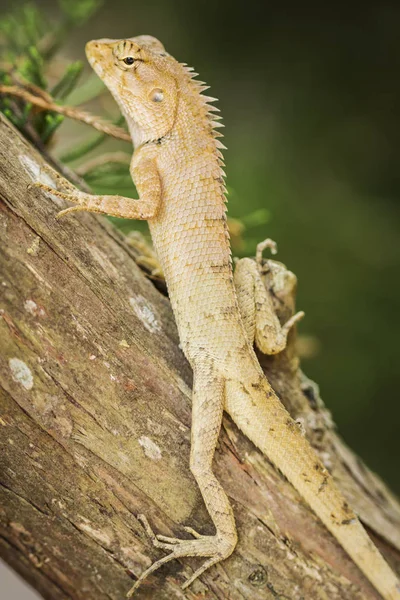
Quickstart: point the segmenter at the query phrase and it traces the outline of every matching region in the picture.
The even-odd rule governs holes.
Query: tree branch
[[[110,123],[106,123],[101,119],[87,112],[74,107],[57,104],[48,93],[41,90],[41,95],[36,91],[41,89],[34,85],[35,93],[17,85],[0,85],[0,94],[9,95],[23,99],[25,102],[30,103],[42,110],[52,111],[70,118],[84,123],[91,126],[97,130],[108,135],[131,143],[131,136],[122,128]]]
[[[42,158],[2,116],[0,120],[0,267],[2,296],[0,342],[1,399],[0,404],[0,555],[48,600],[121,600],[142,570],[161,554],[152,547],[135,515],[145,513],[156,530],[167,535],[185,536],[182,525],[189,524],[204,533],[212,533],[213,529],[189,469],[191,372],[179,348],[177,332],[168,300],[135,264],[136,253],[107,221],[88,214],[57,221],[54,217],[64,204],[27,188],[31,182],[52,177],[43,168]],[[197,563],[196,559],[170,563],[142,585],[137,598],[198,598],[203,592],[206,599],[285,599],[377,600],[378,596],[352,562],[300,498],[293,488],[234,426],[226,417],[215,461],[215,471],[231,499],[239,529],[239,545],[230,559],[207,572],[183,594],[179,584]],[[287,352],[275,358],[260,357],[270,380],[295,418],[302,420],[309,437],[389,561],[400,568],[399,506],[388,490],[339,440],[314,385],[302,376],[292,341]]]

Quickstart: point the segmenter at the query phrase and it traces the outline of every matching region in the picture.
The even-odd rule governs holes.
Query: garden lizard
[[[90,195],[72,187],[60,191],[38,183],[41,188],[76,204],[62,211],[61,216],[76,211],[97,212],[124,218],[147,220],[156,252],[165,276],[183,351],[194,371],[190,467],[215,527],[215,535],[206,536],[186,527],[194,539],[178,539],[154,534],[144,516],[140,517],[155,546],[169,551],[168,555],[157,561],[140,576],[130,594],[147,575],[163,564],[175,558],[189,556],[204,557],[205,561],[185,583],[185,588],[209,567],[230,556],[238,542],[235,521],[228,497],[213,472],[212,464],[224,410],[228,412],[241,430],[289,480],[385,600],[400,600],[399,582],[334,483],[332,478],[280,401],[262,371],[254,350],[254,343],[268,355],[284,349],[289,328],[303,315],[297,314],[281,328],[260,277],[259,260],[240,263],[233,274],[227,225],[222,148],[217,129],[221,124],[212,98],[202,94],[208,87],[195,79],[197,74],[167,53],[161,43],[150,35],[120,40],[102,39],[89,42],[85,48],[89,62],[111,92],[125,116],[135,149],[129,168],[140,198],[136,200],[119,196]]]

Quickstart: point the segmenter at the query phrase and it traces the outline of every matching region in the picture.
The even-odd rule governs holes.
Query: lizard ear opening
[[[164,93],[162,89],[158,88],[154,88],[150,93],[149,96],[152,101],[158,103],[163,101],[164,99]]]

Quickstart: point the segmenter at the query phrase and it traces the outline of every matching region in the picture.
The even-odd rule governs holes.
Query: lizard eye
[[[127,65],[132,65],[135,61],[136,60],[132,57],[129,56],[125,58],[124,57],[123,62]]]

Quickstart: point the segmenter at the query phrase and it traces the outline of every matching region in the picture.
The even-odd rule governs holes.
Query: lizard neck
[[[195,80],[196,74],[193,69],[174,60],[169,66],[175,80],[177,99],[175,112],[172,126],[165,130],[155,132],[152,128],[147,129],[143,125],[139,126],[127,109],[121,98],[117,98],[128,125],[135,149],[148,144],[159,144],[168,139],[174,139],[174,147],[178,144],[184,148],[187,160],[191,160],[196,155],[205,151],[212,157],[219,168],[218,176],[222,178],[226,175],[222,169],[224,165],[221,150],[226,147],[217,139],[223,135],[217,129],[224,126],[219,122],[222,118],[217,114],[220,110],[211,104],[217,99],[202,94],[208,87],[204,83]]]
[[[209,88],[202,83],[195,80],[196,73],[193,73],[191,69],[183,65],[177,65],[182,71],[178,79],[179,83],[177,87],[178,95],[178,103],[173,130],[184,145],[190,157],[207,152],[215,161],[220,168],[220,176],[226,176],[222,169],[224,165],[222,151],[226,147],[217,139],[224,136],[217,129],[224,126],[220,123],[221,117],[216,113],[220,110],[212,104],[216,99],[205,95],[201,92]]]

